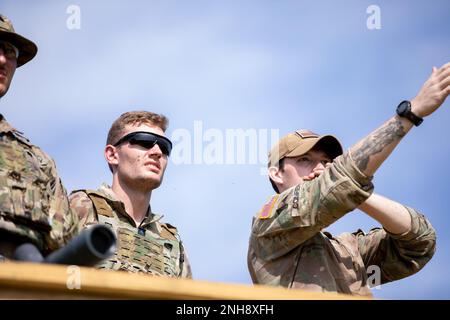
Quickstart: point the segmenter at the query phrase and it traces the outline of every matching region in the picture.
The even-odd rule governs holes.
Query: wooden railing
[[[0,264],[0,299],[205,299],[226,300],[230,299],[245,300],[307,300],[326,299],[359,299],[352,296],[329,293],[310,292],[256,285],[231,284],[205,281],[181,279],[174,279],[138,274],[73,266],[27,263],[5,262]]]

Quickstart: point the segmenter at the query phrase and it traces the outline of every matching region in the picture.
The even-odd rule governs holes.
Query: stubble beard
[[[138,190],[141,192],[146,193],[150,192],[155,189],[156,189],[162,184],[163,176],[160,177],[160,179],[155,178],[143,177],[142,176],[132,180],[130,185],[134,187],[132,188]]]

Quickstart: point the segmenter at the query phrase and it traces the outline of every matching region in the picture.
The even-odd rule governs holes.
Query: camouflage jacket
[[[20,132],[15,129],[0,114],[0,241],[6,244],[10,241],[18,242],[31,241],[45,254],[57,249],[67,243],[78,231],[78,219],[70,210],[66,192],[57,173],[54,161],[40,149],[32,144]]]
[[[357,207],[367,199],[373,190],[371,179],[360,172],[349,155],[345,154],[335,159],[331,167],[327,169],[316,179],[304,182],[273,197],[253,219],[248,255],[248,267],[254,283],[317,291],[364,295],[371,295],[370,287],[407,277],[419,271],[431,258],[435,250],[435,231],[427,220],[413,209],[407,208],[412,217],[412,229],[402,235],[394,235],[381,228],[373,229],[367,234],[359,230],[354,233],[347,233],[334,237],[323,229]]]
[[[124,203],[118,200],[110,187],[104,184],[97,190],[81,190],[73,191],[69,197],[71,207],[79,216],[81,226],[85,227],[91,224],[102,223],[110,226],[116,234],[118,240],[117,251],[115,255],[107,261],[97,266],[104,269],[123,270],[134,272],[146,273],[161,276],[192,278],[191,268],[185,250],[175,227],[160,222],[161,216],[151,213],[150,205],[146,216],[138,227],[125,210]]]

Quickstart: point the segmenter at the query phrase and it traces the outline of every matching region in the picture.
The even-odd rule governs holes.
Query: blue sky
[[[413,98],[429,75],[433,66],[440,66],[450,60],[450,2],[444,1],[374,1],[166,1],[31,1],[3,0],[0,5],[0,12],[11,18],[17,31],[35,41],[39,47],[38,55],[33,61],[17,70],[11,89],[1,102],[1,112],[10,122],[55,159],[60,174],[67,189],[96,188],[103,182],[111,183],[111,177],[102,155],[107,132],[112,122],[124,111],[143,109],[165,114],[170,120],[168,135],[183,131],[191,134],[193,149],[195,138],[204,151],[210,143],[208,137],[194,132],[195,123],[201,123],[204,132],[225,138],[227,130],[249,130],[257,135],[261,151],[264,155],[272,142],[262,134],[276,129],[280,136],[300,128],[308,128],[319,133],[334,133],[347,149],[392,116],[400,100]],[[246,256],[252,216],[258,211],[272,193],[267,177],[261,174],[264,163],[209,164],[202,158],[198,164],[170,163],[162,186],[152,194],[152,211],[165,214],[164,220],[178,227],[188,252],[195,279],[233,283],[251,283],[247,269]],[[432,261],[416,275],[373,291],[376,297],[388,299],[450,299],[450,287],[447,272],[450,255],[450,220],[447,203],[450,154],[446,129],[450,120],[448,100],[436,113],[425,119],[423,125],[413,129],[375,175],[375,192],[417,209],[427,216],[438,233],[437,251]],[[328,229],[336,234],[379,226],[377,222],[354,210]],[[369,30],[366,24],[369,5],[377,5],[381,11],[381,29]],[[81,13],[81,29],[69,29],[66,24],[71,15],[65,12],[70,5],[77,5]]]

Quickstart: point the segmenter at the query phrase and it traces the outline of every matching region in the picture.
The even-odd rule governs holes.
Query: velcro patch
[[[258,218],[261,219],[266,219],[271,217],[273,213],[275,206],[279,197],[279,194],[277,194],[272,197],[269,202],[264,205],[258,215]]]

